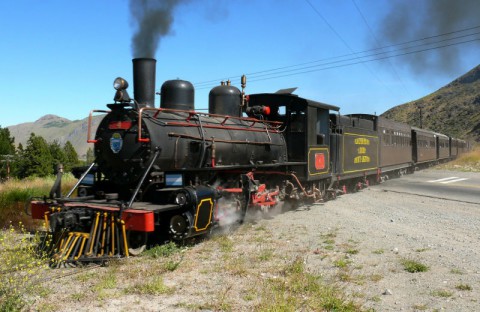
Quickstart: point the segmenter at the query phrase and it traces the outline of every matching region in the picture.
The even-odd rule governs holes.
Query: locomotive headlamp
[[[114,81],[113,85],[114,87],[117,91],[121,91],[127,89],[128,87],[128,82],[124,79],[120,77],[117,77]]]
[[[127,91],[126,90],[128,87],[128,82],[124,79],[120,77],[117,77],[114,81],[113,85],[116,90],[117,90],[113,100],[116,102],[121,102],[123,103],[130,102],[130,98]]]
[[[181,206],[185,205],[187,202],[187,197],[185,193],[183,192],[178,192],[175,198],[175,203]]]

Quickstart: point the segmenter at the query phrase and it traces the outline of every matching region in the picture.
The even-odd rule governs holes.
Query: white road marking
[[[441,182],[439,183],[445,184],[449,183],[453,183],[461,181],[468,180],[467,178],[457,178],[459,179],[450,180]]]
[[[458,179],[458,177],[449,177],[445,178],[436,180],[431,180],[426,182],[436,183],[434,182],[440,182],[452,179]]]
[[[440,183],[445,184],[458,182],[466,180],[468,180],[468,178],[449,177],[448,177],[446,178],[445,178],[434,180],[427,181],[427,182],[432,183]]]

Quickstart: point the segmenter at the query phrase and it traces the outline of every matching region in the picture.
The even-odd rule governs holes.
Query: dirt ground
[[[265,310],[265,301],[278,299],[265,293],[266,284],[281,278],[285,267],[301,260],[308,274],[320,277],[325,284],[335,286],[346,299],[355,302],[358,310],[393,311],[480,311],[480,205],[382,191],[381,186],[373,186],[358,193],[344,195],[335,200],[290,211],[266,218],[251,217],[240,227],[217,235],[182,250],[167,258],[134,257],[103,267],[50,270],[42,283],[47,292],[32,299],[31,310],[54,311],[239,311]],[[414,273],[408,272],[404,266],[409,261],[414,264]],[[311,307],[291,307],[291,310],[317,310]],[[160,278],[162,283],[145,283]]]

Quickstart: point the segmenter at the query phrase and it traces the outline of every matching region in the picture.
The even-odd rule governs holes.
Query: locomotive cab
[[[324,178],[330,174],[330,159],[329,146],[330,142],[329,129],[329,111],[339,111],[338,107],[331,105],[310,100],[291,94],[296,88],[290,89],[281,90],[276,93],[255,94],[249,95],[248,106],[246,110],[247,114],[257,118],[262,118],[273,121],[279,121],[283,123],[283,131],[287,146],[288,154],[288,161],[291,170],[295,172],[300,177],[309,181],[319,180]]]

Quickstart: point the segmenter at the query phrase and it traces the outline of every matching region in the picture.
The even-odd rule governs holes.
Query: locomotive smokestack
[[[134,97],[137,103],[135,108],[139,109],[143,107],[154,107],[155,91],[156,60],[152,58],[136,58],[132,60],[133,64],[133,73],[134,93]]]

